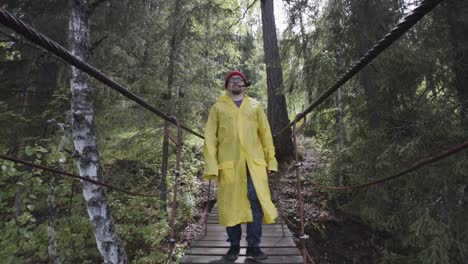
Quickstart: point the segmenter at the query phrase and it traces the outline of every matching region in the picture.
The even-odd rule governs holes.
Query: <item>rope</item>
[[[273,136],[276,137],[283,133],[294,125],[294,123],[305,117],[309,113],[322,103],[362,69],[367,65],[381,53],[397,40],[443,0],[425,0],[408,15],[394,28],[373,46],[370,50],[351,66],[349,70],[343,75],[321,96],[305,110],[297,115],[295,119]]]
[[[307,256],[311,263],[311,264],[315,264],[315,262],[307,250],[305,250],[305,252]]]
[[[57,178],[56,174],[62,175],[73,178],[78,179],[92,183],[98,185],[106,187],[109,189],[115,190],[129,195],[147,197],[159,197],[158,195],[146,194],[136,193],[128,191],[109,185],[105,183],[94,180],[67,172],[62,171],[55,169],[32,163],[24,160],[0,154],[0,158],[6,160],[32,167],[40,169],[54,173],[53,176]]]
[[[9,12],[2,8],[0,8],[0,23],[20,34],[37,45],[43,48],[72,65],[95,78],[102,83],[157,115],[167,121],[177,125],[174,120],[174,119],[165,114],[160,110],[154,107],[132,92],[126,87],[109,78],[96,68],[80,59],[62,46],[36,30]],[[180,125],[181,128],[198,137],[203,139],[203,136],[184,125]]]
[[[468,141],[455,147],[445,151],[436,156],[423,160],[416,162],[413,166],[402,171],[394,175],[359,185],[347,186],[325,186],[314,182],[312,186],[319,188],[333,190],[346,190],[359,189],[371,186],[377,184],[395,179],[405,175],[418,169],[429,164],[439,161],[464,150],[468,148]]]

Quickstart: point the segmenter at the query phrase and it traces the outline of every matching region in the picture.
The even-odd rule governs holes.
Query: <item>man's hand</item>
[[[271,170],[267,170],[268,177],[269,176],[273,176],[276,172]]]

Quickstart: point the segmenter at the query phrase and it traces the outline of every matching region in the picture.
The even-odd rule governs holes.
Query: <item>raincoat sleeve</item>
[[[258,117],[259,127],[259,133],[262,143],[265,159],[267,163],[267,170],[272,171],[278,171],[278,164],[275,157],[275,150],[272,136],[270,128],[267,117],[265,113],[261,107],[258,107],[257,113]]]
[[[205,131],[204,138],[205,136],[204,145],[204,151],[203,151],[205,163],[204,173],[203,178],[208,180],[211,179],[217,179],[218,173],[217,151],[218,117],[217,109],[213,106],[210,111],[209,115],[208,120],[205,126]]]

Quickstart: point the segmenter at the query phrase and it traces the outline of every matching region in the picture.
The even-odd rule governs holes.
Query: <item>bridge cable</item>
[[[313,186],[319,188],[323,189],[336,190],[346,190],[359,189],[371,186],[377,184],[385,182],[398,178],[416,170],[429,164],[439,161],[466,149],[468,149],[468,141],[463,143],[441,153],[437,155],[417,162],[412,166],[399,172],[398,173],[388,177],[372,181],[364,184],[348,186],[327,186],[321,185],[315,182],[312,183]]]
[[[294,125],[294,123],[300,120],[313,110],[328,98],[374,59],[382,52],[395,42],[436,6],[444,0],[425,0],[408,15],[394,28],[380,40],[371,47],[359,60],[352,65],[348,71],[344,74],[323,94],[305,110],[297,115],[294,120],[274,135],[275,138],[286,131]]]
[[[148,194],[136,193],[124,190],[99,181],[93,180],[89,178],[63,171],[47,167],[14,157],[11,157],[6,155],[0,154],[0,158],[6,160],[32,167],[54,173],[53,176],[56,177],[56,174],[62,175],[73,178],[82,180],[114,190],[125,193],[129,195],[135,196],[150,197],[159,197],[159,195]]]
[[[35,44],[43,48],[72,65],[81,70],[122,95],[133,101],[167,121],[176,125],[174,120],[160,110],[148,103],[140,97],[133,93],[126,87],[109,78],[98,69],[74,55],[62,46],[36,30],[9,12],[2,8],[0,8],[0,23],[10,28]],[[186,131],[198,137],[203,139],[204,137],[190,128],[184,125],[179,125]]]

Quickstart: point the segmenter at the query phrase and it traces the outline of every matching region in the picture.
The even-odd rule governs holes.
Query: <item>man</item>
[[[275,152],[271,133],[268,121],[260,103],[246,95],[247,83],[246,77],[240,71],[233,71],[226,77],[224,85],[228,93],[220,97],[211,109],[205,129],[205,139],[204,150],[205,166],[204,179],[218,179],[218,188],[217,197],[219,212],[219,222],[226,227],[230,248],[225,257],[231,261],[235,261],[239,256],[241,235],[241,223],[247,223],[247,235],[246,239],[248,244],[246,255],[261,261],[268,258],[261,250],[260,246],[262,231],[262,224],[274,223],[277,212],[271,200],[267,174],[277,171],[278,164],[275,158]]]

